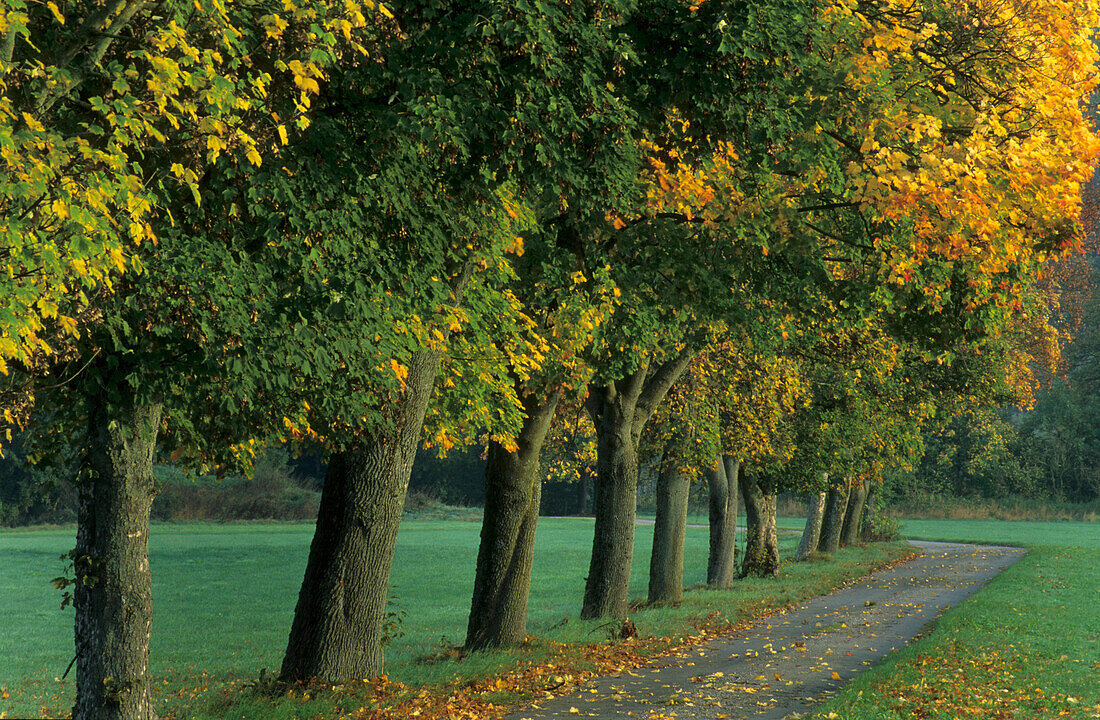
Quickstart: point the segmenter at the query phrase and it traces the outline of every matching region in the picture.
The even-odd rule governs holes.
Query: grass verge
[[[1069,523],[906,521],[906,532],[920,538],[1028,545],[1028,554],[993,580],[969,600],[945,615],[926,638],[913,644],[858,677],[810,717],[873,720],[984,718],[1100,718],[1100,614],[1095,603],[1100,596],[1100,531],[1091,524]]]
[[[710,632],[837,587],[909,551],[901,545],[878,545],[841,552],[832,563],[786,564],[778,580],[744,580],[728,591],[703,590],[708,540],[706,528],[688,529],[684,583],[697,588],[680,607],[646,610],[633,616],[640,637],[608,642],[615,627],[577,619],[591,539],[592,520],[551,517],[540,521],[528,625],[533,640],[518,650],[463,655],[454,648],[462,640],[477,551],[479,524],[460,521],[406,521],[400,533],[392,583],[392,608],[400,613],[402,634],[387,650],[388,680],[352,687],[272,698],[264,692],[281,658],[313,528],[306,524],[223,525],[211,524],[157,524],[149,535],[155,607],[151,670],[156,682],[157,711],[162,717],[327,718],[358,716],[375,711],[382,717],[410,717],[418,705],[457,713],[455,697],[484,713],[539,692],[559,692],[593,673],[641,661],[704,631]],[[71,529],[0,534],[0,549],[7,561],[7,571],[0,576],[0,610],[6,616],[0,639],[0,712],[13,716],[65,717],[72,703],[72,678],[58,679],[72,656],[72,612],[58,610],[58,595],[48,581],[63,572],[58,556],[72,546]],[[632,597],[644,597],[653,528],[638,527],[631,586]],[[782,540],[783,555],[791,556],[796,538]]]
[[[499,717],[516,703],[566,693],[592,676],[638,666],[653,658],[731,630],[740,623],[819,595],[867,575],[870,571],[912,556],[913,549],[898,542],[840,551],[832,562],[786,564],[779,579],[749,579],[738,582],[733,589],[721,591],[698,586],[690,590],[679,607],[643,608],[632,615],[627,638],[622,636],[624,624],[568,619],[515,649],[465,654],[453,647],[398,669],[390,678],[336,687],[294,688],[287,694],[284,688],[258,688],[258,692],[235,693],[225,692],[202,708],[189,708],[189,715],[199,720],[226,718],[245,720],[287,720],[316,717],[396,720],[413,717],[476,720]]]

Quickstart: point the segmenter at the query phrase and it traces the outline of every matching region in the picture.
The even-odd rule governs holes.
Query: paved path
[[[576,693],[531,705],[507,716],[507,720],[576,719],[581,717],[683,720],[687,718],[777,720],[805,712],[839,688],[842,683],[921,633],[940,613],[968,597],[1025,552],[1019,548],[914,542],[926,554],[912,561],[874,574],[865,580],[761,620],[734,633],[643,667],[599,679]]]

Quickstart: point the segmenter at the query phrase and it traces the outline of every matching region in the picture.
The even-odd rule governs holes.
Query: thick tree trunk
[[[825,511],[818,548],[819,552],[832,554],[838,551],[851,482],[850,478],[846,478],[842,485],[831,487],[828,492]]]
[[[802,561],[808,558],[811,553],[816,551],[819,543],[827,495],[827,492],[823,491],[810,497],[808,518],[796,554],[796,560]]]
[[[684,545],[686,531],[690,477],[680,466],[681,446],[684,440],[678,436],[671,439],[666,449],[663,463],[657,479],[656,498],[657,504],[650,567],[648,598],[649,604],[677,605],[682,601]]]
[[[859,538],[859,531],[868,490],[868,483],[864,481],[851,491],[845,515],[841,538],[842,546],[848,546],[855,545]]]
[[[421,351],[411,358],[405,396],[392,434],[362,439],[355,447],[332,456],[321,497],[318,518],[280,676],[284,682],[304,682],[316,679],[337,683],[377,676],[382,673],[386,604],[395,544],[411,470],[440,357],[436,351]]]
[[[736,563],[736,532],[740,462],[732,457],[727,456],[716,459],[714,467],[706,469],[704,473],[708,484],[710,541],[707,576],[707,583],[712,587],[724,589],[730,587],[737,574]]]
[[[632,405],[624,408],[613,395],[603,400],[601,412],[593,417],[597,436],[597,474],[594,503],[595,523],[593,545],[581,614],[583,618],[625,617],[628,610],[628,586],[633,553],[638,473],[637,440],[631,430],[633,416]]]
[[[71,716],[76,720],[147,720],[155,718],[148,669],[152,611],[151,578],[148,556],[149,513],[155,493],[153,462],[162,411],[161,405],[140,405],[111,410],[101,397],[90,398],[89,426],[83,460],[84,472],[80,480],[77,537],[73,555],[76,580],[74,595],[76,655],[76,702]]]
[[[758,478],[742,471],[740,477],[740,487],[746,510],[747,525],[745,554],[742,563],[741,576],[768,577],[778,574],[779,560],[776,520],[776,489],[774,480]]]
[[[581,614],[586,619],[608,616],[624,618],[628,611],[629,581],[633,551],[638,471],[637,445],[644,426],[668,391],[688,366],[691,356],[686,354],[668,361],[652,371],[645,365],[628,377],[603,385],[591,385],[586,405],[595,426],[597,438],[597,458],[595,500],[595,524],[592,552]]]
[[[496,442],[489,446],[486,470],[486,499],[473,595],[465,645],[468,650],[520,644],[526,636],[526,618],[535,538],[542,484],[539,472],[539,456],[560,396],[558,391],[545,400],[529,394],[523,401],[526,418],[517,440],[517,449],[512,453]]]

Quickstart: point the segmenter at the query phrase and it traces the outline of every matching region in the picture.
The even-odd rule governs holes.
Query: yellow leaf
[[[59,198],[52,201],[51,208],[57,218],[63,220],[69,217],[69,209],[64,200]]]
[[[390,365],[392,370],[400,382],[403,390],[406,385],[406,379],[408,375],[408,367],[398,363],[396,359],[390,359]]]
[[[50,1],[46,3],[46,4],[54,16],[57,21],[61,24],[65,24],[65,19],[58,7],[54,2]]]
[[[22,115],[24,121],[31,130],[38,132],[44,131],[44,126],[36,119],[27,112],[23,112]]]
[[[832,679],[838,681],[842,680],[841,676],[835,671],[834,670],[831,674]]]
[[[64,315],[59,314],[58,319],[64,331],[73,336],[78,338],[79,334],[76,329],[77,324],[75,319]]]
[[[299,75],[295,75],[294,80],[295,84],[304,92],[310,92],[314,94],[319,94],[319,86],[316,80],[312,78]]]

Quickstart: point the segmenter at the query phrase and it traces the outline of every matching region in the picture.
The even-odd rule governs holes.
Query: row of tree
[[[1079,237],[1079,191],[1099,147],[1078,106],[1092,83],[1094,5],[1060,0],[960,4],[882,0],[407,1],[399,6],[290,0],[30,3],[2,0],[0,151],[4,160],[0,210],[7,267],[0,353],[7,363],[6,420],[35,429],[35,455],[78,457],[79,526],[73,557],[78,719],[153,717],[147,657],[152,614],[147,540],[155,458],[201,466],[245,464],[266,441],[322,446],[329,455],[316,529],[281,671],[283,681],[341,681],[381,674],[388,579],[402,506],[417,449],[487,442],[486,509],[466,645],[473,649],[521,641],[541,484],[540,453],[555,420],[586,413],[594,428],[595,532],[581,615],[624,617],[633,547],[639,460],[660,458],[659,504],[651,600],[677,601],[687,482],[695,470],[711,479],[715,584],[733,578],[732,528],[738,490],[751,518],[743,575],[776,572],[775,495],[779,487],[828,492],[827,548],[849,500],[885,467],[910,458],[924,417],[1024,392],[1049,303],[1036,279],[1047,258],[1070,251]]]

